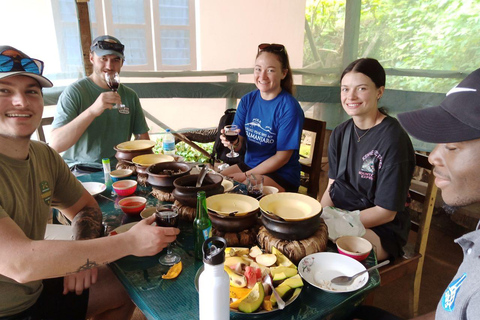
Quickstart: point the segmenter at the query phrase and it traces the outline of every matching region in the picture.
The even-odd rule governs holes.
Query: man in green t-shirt
[[[65,152],[62,156],[71,168],[88,168],[92,171],[99,171],[102,167],[101,159],[109,158],[112,165],[116,164],[115,152],[114,147],[120,143],[131,140],[132,135],[137,139],[149,139],[148,128],[138,96],[132,89],[122,84],[118,85],[118,91],[112,91],[107,84],[105,76],[120,73],[124,60],[124,46],[118,39],[107,35],[96,37],[92,43],[90,55],[90,61],[93,66],[93,73],[89,76],[79,80],[65,88],[59,98],[51,132],[50,146],[58,152]]]
[[[52,87],[52,82],[42,76],[43,62],[31,58],[13,47],[0,46],[0,290],[0,319],[82,319],[93,317],[104,319],[130,319],[134,306],[123,287],[106,264],[128,255],[149,256],[159,252],[175,239],[179,231],[175,228],[163,228],[152,226],[154,216],[139,222],[127,232],[111,237],[99,238],[102,228],[102,214],[95,200],[74,176],[58,153],[42,142],[31,141],[30,137],[40,123],[43,111],[42,87]],[[45,231],[51,207],[55,207],[73,222],[74,237],[75,241],[44,240]]]

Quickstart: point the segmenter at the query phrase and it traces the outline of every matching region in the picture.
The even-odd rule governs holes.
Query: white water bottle
[[[203,253],[204,269],[199,278],[199,304],[200,320],[226,320],[230,319],[229,277],[224,269],[225,254],[226,242],[224,238],[214,236],[206,239],[202,247]]]
[[[173,135],[170,131],[170,129],[166,129],[166,131],[165,136],[164,136],[162,145],[163,149],[163,153],[166,155],[174,155],[175,153],[175,139]]]

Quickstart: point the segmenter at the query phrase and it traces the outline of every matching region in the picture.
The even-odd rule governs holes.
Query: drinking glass
[[[107,85],[112,91],[117,92],[120,82],[120,77],[118,72],[112,73],[105,72],[105,80]],[[116,103],[112,108],[113,109],[123,110],[125,107],[125,105]]]
[[[247,178],[246,182],[248,195],[252,197],[257,198],[261,197],[263,194],[263,187],[264,179],[263,175],[258,175],[256,176],[252,174],[249,176],[247,176]]]
[[[230,158],[234,158],[239,156],[240,155],[236,152],[234,150],[233,142],[237,141],[238,135],[238,126],[236,125],[226,125],[224,128],[224,133],[225,137],[231,144],[230,149],[231,147],[231,151],[226,156]]]
[[[177,207],[171,204],[163,204],[158,206],[155,214],[155,219],[157,226],[164,227],[177,227],[179,219]],[[167,253],[159,257],[160,264],[164,265],[169,266],[173,265],[181,261],[181,257],[177,254],[172,252],[172,242],[167,247]]]

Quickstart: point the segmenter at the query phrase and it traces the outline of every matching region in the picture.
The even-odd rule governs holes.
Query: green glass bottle
[[[206,199],[206,195],[204,191],[199,191],[197,194],[197,199],[196,216],[193,223],[194,235],[194,255],[196,259],[203,260],[202,246],[205,240],[212,236],[212,224],[210,220],[207,212]]]

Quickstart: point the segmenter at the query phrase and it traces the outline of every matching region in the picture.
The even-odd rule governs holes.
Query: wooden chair
[[[422,154],[416,153],[416,166],[428,170],[428,181],[424,188],[414,187],[419,184],[417,180],[412,184],[409,191],[412,199],[423,204],[418,223],[413,221],[411,225],[411,236],[416,232],[416,237],[409,237],[409,242],[404,250],[405,252],[412,251],[409,247],[414,247],[412,256],[405,256],[398,259],[392,264],[380,268],[379,271],[381,279],[381,287],[405,276],[410,276],[414,275],[413,286],[409,292],[411,300],[409,305],[410,311],[414,317],[418,315],[420,288],[423,268],[430,227],[437,193],[437,188],[434,182],[434,176],[432,172],[433,167],[428,161],[428,156]],[[373,293],[366,299],[366,304],[373,304]],[[418,189],[427,189],[422,191]]]
[[[41,122],[38,128],[37,129],[37,133],[39,141],[46,142],[45,134],[43,128],[43,126],[51,125],[53,122],[54,117],[49,117],[45,118],[42,118]]]
[[[325,137],[326,126],[326,122],[309,118],[305,118],[303,130],[309,132],[313,132],[315,135],[314,142],[311,143],[312,148],[310,151],[310,157],[306,158],[300,157],[301,171],[308,175],[308,179],[306,181],[302,181],[302,185],[307,188],[307,194],[312,197],[317,198],[319,191],[319,183],[321,170],[323,149]]]

